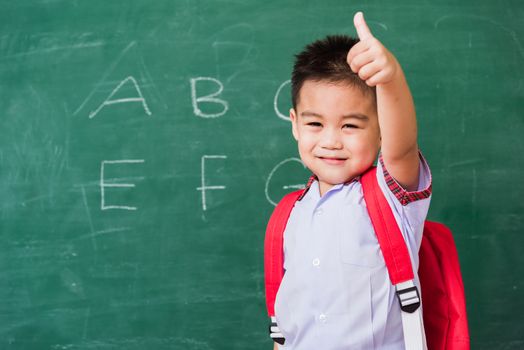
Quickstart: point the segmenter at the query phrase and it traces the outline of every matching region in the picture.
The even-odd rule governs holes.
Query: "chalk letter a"
[[[90,119],[94,118],[105,106],[122,103],[134,102],[138,102],[142,103],[145,113],[150,116],[152,114],[148,107],[146,102],[143,96],[136,80],[133,76],[129,76],[121,82],[119,84],[111,93],[103,103],[95,110],[90,113],[89,116]],[[111,99],[120,89],[124,85],[129,81],[132,82],[138,95],[138,97],[121,98],[117,99]]]

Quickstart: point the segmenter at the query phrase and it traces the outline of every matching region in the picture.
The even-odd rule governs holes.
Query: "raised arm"
[[[392,177],[403,187],[410,192],[418,188],[419,162],[417,139],[417,124],[414,103],[404,74],[400,65],[392,53],[387,50],[378,39],[373,36],[365,21],[362,12],[357,12],[354,17],[354,23],[360,40],[348,53],[347,61],[353,71],[370,86],[376,86],[378,119],[381,133],[381,150],[384,163],[386,168]]]

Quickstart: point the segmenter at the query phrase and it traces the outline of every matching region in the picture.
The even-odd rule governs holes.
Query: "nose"
[[[342,144],[339,133],[338,132],[335,128],[324,128],[319,144],[322,148],[329,149],[340,149],[342,148]]]

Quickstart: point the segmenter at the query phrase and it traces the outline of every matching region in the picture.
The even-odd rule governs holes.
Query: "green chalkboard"
[[[434,190],[429,219],[445,222],[454,232],[464,275],[473,349],[523,349],[524,298],[524,207],[523,203],[524,105],[524,7],[521,1],[340,1],[122,0],[108,1],[2,1],[0,23],[0,349],[270,349],[264,300],[263,271],[263,234],[274,201],[306,181],[309,173],[301,166],[286,116],[290,103],[288,82],[294,53],[313,40],[334,33],[355,34],[351,15],[362,9],[375,35],[396,54],[405,71],[417,105],[420,145],[433,171]]]

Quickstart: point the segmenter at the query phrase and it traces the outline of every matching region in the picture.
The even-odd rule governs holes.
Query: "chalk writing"
[[[280,112],[278,108],[278,102],[279,96],[283,88],[291,83],[291,80],[286,80],[285,82],[281,84],[277,90],[277,91],[274,98],[274,109],[278,117],[284,120],[289,121],[291,121],[290,120],[289,116]]]
[[[221,116],[225,114],[228,110],[229,106],[227,101],[215,97],[222,93],[223,89],[223,84],[218,80],[213,78],[207,77],[198,77],[190,79],[191,89],[191,95],[192,101],[193,111],[195,115],[204,118],[216,118]],[[218,91],[214,93],[205,96],[197,97],[196,84],[201,81],[210,81],[216,83],[219,87]],[[199,108],[199,104],[205,102],[210,103],[214,103],[222,105],[223,109],[220,113],[205,113]]]
[[[152,114],[144,98],[137,82],[134,77],[130,76],[119,83],[119,84],[99,107],[90,113],[89,116],[90,119],[94,118],[105,106],[116,104],[134,102],[141,102],[145,112],[149,116],[153,115]],[[132,97],[115,99],[113,100],[111,99],[129,80],[133,85],[139,97]]]
[[[206,186],[205,175],[205,163],[206,159],[225,159],[228,157],[224,155],[204,155],[201,159],[201,187],[197,187],[197,190],[201,191],[202,197],[202,208],[205,212],[207,210],[206,199],[206,190],[223,190],[227,187],[223,186]]]
[[[137,207],[132,206],[114,205],[106,205],[105,196],[105,188],[117,187],[122,188],[131,188],[135,187],[135,184],[125,183],[106,183],[104,176],[105,166],[111,164],[127,164],[144,163],[144,159],[132,159],[128,160],[105,160],[101,162],[100,180],[101,202],[101,210],[115,209],[128,210],[137,210]]]
[[[304,165],[300,159],[295,157],[291,157],[293,158],[288,158],[282,161],[275,166],[271,171],[266,181],[265,188],[265,195],[268,202],[275,206],[278,204],[270,198],[269,193],[269,188],[272,178],[277,170],[282,166],[287,163],[292,162],[297,162],[304,166]],[[306,187],[302,184],[297,184],[293,185],[287,185],[282,188],[286,189],[290,189],[291,188],[296,189],[300,189]]]

